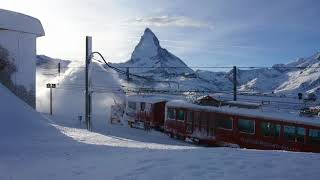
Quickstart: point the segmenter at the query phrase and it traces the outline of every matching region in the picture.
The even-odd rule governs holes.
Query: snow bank
[[[46,88],[46,83],[57,83],[57,88],[53,89],[53,113],[57,115],[62,115],[67,116],[73,119],[77,119],[80,116],[84,117],[85,103],[84,101],[85,97],[85,72],[84,65],[80,62],[74,61],[70,63],[64,63],[63,67],[64,71],[59,74],[57,73],[57,69],[50,69],[51,65],[55,64],[55,59],[48,60],[38,65],[37,68],[37,110],[44,113],[49,113],[49,89]],[[90,72],[91,80],[91,85],[93,93],[92,95],[93,99],[92,101],[93,119],[96,116],[104,116],[104,120],[105,124],[109,120],[110,114],[110,106],[116,102],[124,102],[124,94],[118,81],[117,74],[109,69],[107,70],[103,68],[101,64],[93,63]]]

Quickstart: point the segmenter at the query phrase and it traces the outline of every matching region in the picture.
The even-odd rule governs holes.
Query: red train
[[[148,111],[142,107],[136,108],[135,115],[131,116],[133,120],[127,120],[132,124],[138,122],[142,122],[149,125],[154,128],[162,129],[173,137],[174,136],[183,139],[187,138],[202,144],[222,146],[227,146],[258,149],[298,151],[313,152],[320,152],[320,118],[298,117],[300,116],[273,112],[264,112],[259,109],[253,109],[225,106],[220,107],[199,105],[180,100],[176,100],[170,101],[162,99],[144,101],[149,98],[139,98],[135,105],[145,106],[144,103],[148,103],[150,107]],[[130,102],[130,97],[128,101],[128,107]]]

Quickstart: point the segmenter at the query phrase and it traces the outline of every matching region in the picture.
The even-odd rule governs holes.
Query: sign
[[[45,87],[50,88],[56,88],[56,84],[53,84],[49,83],[45,85],[47,86]]]

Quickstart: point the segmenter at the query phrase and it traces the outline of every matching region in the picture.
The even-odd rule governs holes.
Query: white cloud
[[[193,19],[188,17],[182,16],[171,16],[173,17],[167,16],[158,16],[156,17],[148,17],[138,18],[131,20],[126,21],[126,23],[135,25],[152,26],[159,26],[178,27],[187,27],[200,28],[204,28],[213,29],[214,27],[211,23],[203,21]]]

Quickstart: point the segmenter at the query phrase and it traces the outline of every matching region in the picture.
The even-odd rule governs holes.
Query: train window
[[[131,109],[136,110],[136,102],[129,101],[128,103],[128,107]]]
[[[296,128],[296,138],[297,140],[296,141],[300,142],[304,142],[304,138],[306,134],[306,132],[305,128],[297,127]]]
[[[284,126],[284,135],[288,140],[295,141],[295,127],[293,126]]]
[[[176,113],[175,109],[171,108],[168,108],[167,111],[167,119],[174,119],[172,120],[176,119]]]
[[[300,142],[304,142],[304,137],[306,133],[305,130],[305,128],[298,127],[292,126],[284,126],[284,136],[290,141]]]
[[[185,111],[183,110],[179,110],[178,112],[178,116],[177,120],[182,121],[186,120],[185,119]]]
[[[239,131],[245,133],[254,134],[255,132],[255,122],[252,120],[239,119],[238,122],[238,127]]]
[[[316,129],[310,129],[309,132],[309,139],[311,144],[316,145],[320,145],[320,130]]]
[[[192,122],[194,118],[194,115],[193,111],[189,111],[188,114],[187,122],[188,120],[188,122]]]
[[[141,105],[140,110],[143,111],[145,110],[146,104],[145,102],[141,102]]]
[[[233,129],[233,122],[231,118],[229,117],[225,119],[219,119],[217,120],[218,128],[226,129],[231,130]]]
[[[261,129],[262,135],[268,137],[270,136],[275,137],[279,137],[280,135],[280,131],[281,127],[280,125],[268,122],[262,122],[261,125]]]

